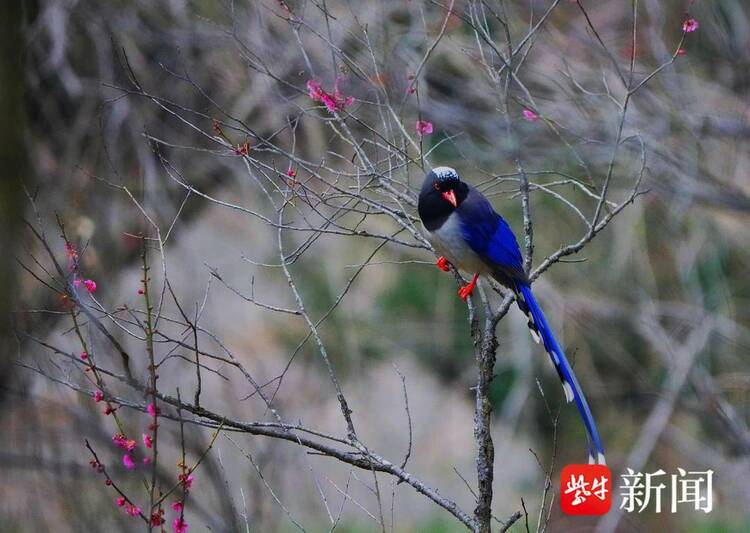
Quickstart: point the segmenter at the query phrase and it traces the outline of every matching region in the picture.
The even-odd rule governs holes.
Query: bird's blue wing
[[[472,187],[467,197],[458,208],[457,213],[461,222],[461,228],[463,237],[472,250],[480,256],[492,269],[508,273],[513,278],[525,279],[522,256],[516,238],[507,222],[494,210],[488,200]]]

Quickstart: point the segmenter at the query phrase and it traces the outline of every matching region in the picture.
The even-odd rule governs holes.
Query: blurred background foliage
[[[219,154],[178,118],[127,91],[135,84],[183,111],[208,131],[224,109],[263,136],[273,136],[308,101],[304,84],[311,75],[277,2],[36,0],[0,6],[3,29],[0,99],[6,124],[2,127],[4,291],[13,290],[12,319],[17,327],[53,333],[63,327],[55,317],[31,312],[57,303],[12,261],[32,246],[17,223],[19,210],[34,217],[16,185],[20,176],[49,222],[58,214],[78,242],[88,242],[85,269],[114,288],[105,297],[115,304],[131,296],[139,247],[129,235],[145,230],[134,204],[97,178],[125,184],[164,228],[180,213],[174,232],[175,257],[206,280],[211,262],[221,260],[238,286],[258,274],[269,294],[285,283],[280,275],[241,262],[242,255],[273,263],[272,232],[221,212],[167,178],[157,156],[164,155],[201,192],[263,208],[256,191],[233,154]],[[706,321],[713,323],[708,342],[698,348],[695,366],[644,469],[715,469],[715,512],[629,516],[618,527],[623,531],[747,531],[750,526],[750,435],[747,430],[750,391],[750,250],[747,227],[750,210],[750,8],[744,0],[718,0],[689,3],[700,29],[685,40],[685,53],[633,99],[612,194],[623,196],[639,163],[638,134],[647,150],[645,193],[572,262],[557,264],[538,281],[543,305],[562,338],[597,417],[614,469],[624,467],[647,418],[666,391],[672,362],[683,356],[683,342]],[[365,54],[353,20],[366,24],[382,70],[381,82],[408,117],[430,119],[437,132],[421,141],[433,164],[454,165],[469,182],[484,184],[497,207],[519,233],[523,223],[512,155],[519,147],[533,182],[547,185],[559,178],[550,170],[600,184],[611,150],[618,115],[604,89],[622,97],[608,57],[598,47],[574,2],[560,2],[519,73],[534,94],[538,112],[558,128],[560,136],[538,123],[520,121],[521,100],[503,116],[472,45],[473,32],[455,16],[419,80],[419,99],[404,96],[410,74],[441,27],[441,2],[397,2],[328,2],[338,19],[334,41],[355,58]],[[426,398],[442,396],[471,408],[475,370],[464,305],[456,297],[454,280],[428,265],[407,263],[374,265],[354,286],[351,300],[325,322],[322,332],[337,368],[349,383],[393,362],[416,361],[408,377]],[[6,387],[0,415],[7,439],[0,461],[7,478],[0,489],[0,517],[6,531],[104,531],[131,527],[96,490],[74,435],[109,440],[96,411],[19,369],[6,370],[26,344],[5,333],[2,374]],[[555,428],[546,403],[557,413],[560,389],[515,309],[501,324],[501,343],[493,388],[497,427],[546,460],[552,455]],[[371,250],[367,242],[322,238],[322,247],[293,266],[316,317],[333,304],[351,270]],[[223,315],[219,302],[215,322],[231,322],[237,345],[249,347],[258,366],[285,360],[306,333],[302,324],[258,314]],[[668,59],[680,37],[686,1],[641,0],[635,74],[643,77]],[[582,222],[556,198],[535,192],[532,196],[536,248],[535,263],[582,232]],[[584,2],[603,39],[624,69],[631,53],[630,2]],[[253,485],[247,512],[256,531],[284,531],[289,527],[249,469],[237,482]],[[523,469],[498,503],[500,517],[542,494],[542,474],[526,456]],[[557,465],[577,460],[584,435],[575,409],[562,407],[557,428]],[[311,160],[337,150],[350,156],[318,121],[300,123],[296,148]],[[282,496],[304,502],[278,460],[293,455],[286,445],[257,443]],[[435,509],[404,512],[404,531],[455,531],[458,526]],[[550,2],[505,1],[514,36],[522,36]],[[218,496],[196,504],[196,515],[219,531],[239,527],[235,508],[215,517]],[[335,78],[328,49],[303,32],[305,46],[322,79]],[[348,93],[366,101],[368,83],[337,62],[335,71],[345,73]],[[429,442],[448,465],[457,447],[436,437],[456,430],[446,425]],[[429,255],[387,248],[377,257],[384,261],[433,260]],[[324,379],[309,345],[298,362],[319,383]],[[554,507],[550,531],[583,530]],[[349,516],[341,531],[372,531],[372,522]],[[312,3],[289,2],[315,25],[321,20]],[[578,206],[591,200],[571,186],[556,189]],[[257,69],[255,55],[272,59],[275,80]],[[441,478],[456,493],[465,488],[450,471]],[[513,458],[498,456],[498,484]],[[410,167],[409,180],[418,187],[422,171]],[[215,492],[222,494],[221,469],[216,465]],[[518,146],[505,132],[512,117]],[[247,140],[237,131],[228,131],[237,145]],[[241,338],[246,323],[258,338]],[[157,147],[149,135],[172,144]],[[368,380],[375,392],[383,384]]]

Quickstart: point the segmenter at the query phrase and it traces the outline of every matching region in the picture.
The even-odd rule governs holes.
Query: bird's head
[[[446,217],[459,207],[468,194],[469,190],[468,186],[460,180],[459,176],[455,169],[448,167],[436,167],[425,176],[419,198],[419,214],[425,224],[429,221]]]

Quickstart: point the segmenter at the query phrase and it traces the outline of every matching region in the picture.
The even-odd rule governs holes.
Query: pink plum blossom
[[[160,413],[160,409],[156,407],[154,403],[150,403],[147,407],[147,413],[153,418],[154,418]]]
[[[175,533],[186,533],[189,527],[187,522],[181,517],[178,517],[173,520],[172,526]]]
[[[430,121],[418,120],[416,122],[416,131],[417,135],[421,137],[425,135],[433,134],[433,125]]]
[[[192,485],[194,478],[191,474],[179,474],[178,479],[183,486],[183,489],[187,492],[192,486]]]
[[[535,122],[539,120],[539,116],[533,111],[529,109],[524,109],[522,113],[523,117],[528,121],[533,122]]]
[[[686,33],[691,33],[695,31],[699,28],[699,24],[697,20],[689,16],[683,21],[682,30]]]
[[[133,451],[137,445],[136,441],[132,439],[127,439],[124,435],[117,433],[112,438],[113,442],[119,447],[129,452]]]
[[[124,454],[122,460],[123,464],[128,470],[132,470],[136,468],[136,465],[131,456],[129,453],[125,453],[127,454]]]
[[[162,525],[165,521],[162,516],[164,512],[163,509],[159,509],[159,511],[152,512],[150,519],[150,525],[154,527],[158,527]]]
[[[132,504],[127,507],[126,512],[128,514],[132,516],[136,516],[140,515],[142,509]]]

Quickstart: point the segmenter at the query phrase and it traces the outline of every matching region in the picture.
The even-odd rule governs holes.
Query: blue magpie
[[[437,167],[426,175],[419,197],[418,212],[429,239],[437,251],[442,254],[437,263],[438,267],[445,271],[449,270],[448,262],[457,268],[474,274],[471,282],[459,290],[459,296],[464,300],[470,296],[480,275],[490,276],[515,293],[518,306],[527,317],[530,331],[535,340],[543,344],[562,382],[563,389],[568,402],[574,401],[582,418],[588,434],[589,446],[589,462],[605,464],[604,450],[589,406],[571,366],[567,359],[532,292],[529,279],[523,268],[523,259],[515,236],[509,225],[493,208],[485,196],[470,185],[461,181],[456,171],[449,167]]]

